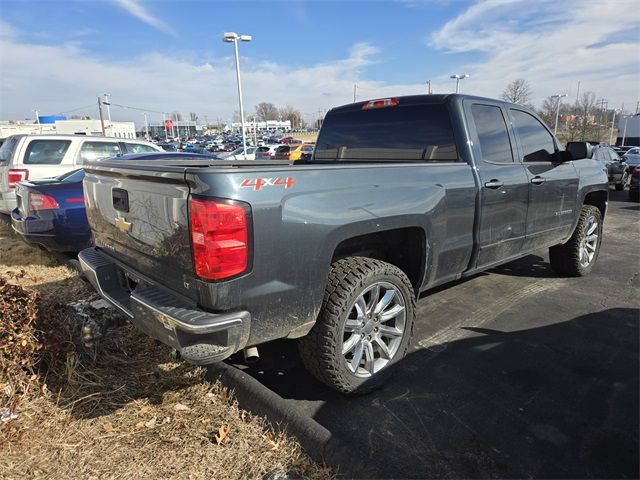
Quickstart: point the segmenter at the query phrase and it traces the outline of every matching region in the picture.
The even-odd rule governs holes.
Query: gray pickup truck
[[[274,339],[298,338],[300,354],[308,370],[327,385],[344,393],[364,392],[381,384],[406,353],[411,340],[418,293],[549,247],[551,267],[561,275],[578,276],[588,273],[597,259],[608,198],[607,176],[586,143],[570,143],[564,150],[541,120],[523,106],[464,95],[420,95],[359,102],[332,109],[325,118],[312,159],[302,163],[271,161],[219,161],[182,159],[179,154],[155,154],[105,159],[85,165],[84,195],[95,246],[78,255],[85,274],[101,295],[127,315],[138,328],[179,351],[187,361],[207,365]]]

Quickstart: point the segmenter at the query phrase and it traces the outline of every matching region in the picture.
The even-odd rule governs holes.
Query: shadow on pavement
[[[380,477],[435,478],[527,477],[544,478],[638,478],[639,371],[638,360],[638,309],[615,308],[581,316],[567,322],[511,332],[483,329],[466,329],[472,336],[439,346],[440,352],[424,349],[414,351],[396,366],[391,381],[381,390],[361,397],[349,398],[335,393],[310,377],[301,365],[293,341],[274,342],[261,350],[263,360],[245,370],[284,398],[305,411],[334,434],[360,450],[379,466]]]

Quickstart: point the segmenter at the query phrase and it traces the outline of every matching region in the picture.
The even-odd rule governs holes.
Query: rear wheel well
[[[604,191],[595,191],[589,193],[585,196],[584,203],[586,205],[591,205],[597,207],[600,211],[602,218],[605,216],[606,208],[608,197],[608,193]]]
[[[333,254],[332,263],[345,257],[356,256],[369,257],[387,262],[401,269],[407,275],[417,295],[423,277],[425,264],[425,235],[423,229],[416,227],[408,227],[367,234],[344,240],[337,246]]]

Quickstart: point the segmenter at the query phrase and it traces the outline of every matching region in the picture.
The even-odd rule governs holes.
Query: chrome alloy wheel
[[[598,238],[598,223],[595,216],[589,216],[586,223],[586,233],[580,244],[580,253],[579,262],[582,267],[587,267],[592,261],[597,250]]]
[[[405,331],[406,319],[405,300],[399,289],[389,282],[376,282],[361,293],[350,308],[343,327],[343,340],[342,353],[347,367],[356,377],[366,378],[371,376],[382,369],[394,358],[400,347]]]

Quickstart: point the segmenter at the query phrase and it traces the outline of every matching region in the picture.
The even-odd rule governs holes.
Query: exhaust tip
[[[243,351],[245,362],[249,364],[258,362],[260,358],[259,355],[258,349],[256,346],[254,346],[243,349]]]

